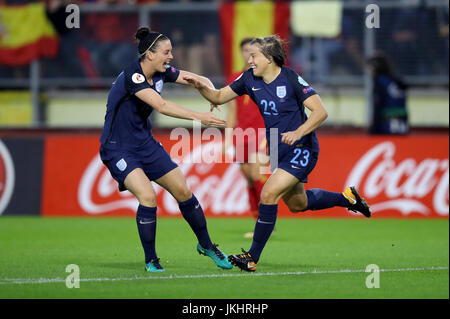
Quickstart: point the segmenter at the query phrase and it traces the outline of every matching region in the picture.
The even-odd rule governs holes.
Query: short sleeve
[[[290,70],[289,74],[290,80],[289,78],[290,82],[294,87],[293,88],[295,91],[296,95],[301,103],[302,103],[308,98],[318,93],[299,75],[294,71]]]
[[[140,73],[140,72],[136,70],[135,72],[125,72],[125,87],[128,93],[132,95],[133,95],[142,90],[147,88],[151,88],[150,84],[147,81],[144,75]]]
[[[163,75],[163,81],[166,82],[174,82],[178,79],[180,72],[179,70],[174,67],[170,66],[167,66],[166,70]]]
[[[245,94],[247,93],[245,83],[246,72],[249,72],[247,71],[243,73],[235,80],[229,85],[232,90],[238,95],[240,96]]]

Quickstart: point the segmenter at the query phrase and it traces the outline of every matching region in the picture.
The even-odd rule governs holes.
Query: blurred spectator
[[[82,32],[85,39],[85,44],[88,48],[93,62],[101,76],[106,77],[113,77],[119,74],[126,65],[127,61],[131,61],[137,58],[137,49],[132,35],[138,27],[138,18],[135,14],[101,13],[90,13],[85,15],[82,24]],[[99,0],[96,2],[108,5],[113,5],[119,3],[127,3],[127,0]]]
[[[340,74],[349,75],[356,75],[360,74],[364,64],[364,58],[362,52],[362,30],[363,16],[359,10],[351,10],[343,10],[341,26],[341,33],[335,38],[317,38],[297,37],[291,50],[291,59],[292,67],[298,72],[303,74],[312,80],[326,80],[331,74],[336,75]]]
[[[432,67],[436,65],[435,48],[437,45],[437,34],[434,27],[432,11],[424,7],[414,7],[410,8],[396,9],[392,23],[391,40],[388,47],[389,53],[392,57],[394,64],[402,75],[429,75],[432,71]]]
[[[372,117],[369,129],[369,134],[408,134],[409,130],[408,117],[406,105],[406,85],[400,79],[395,76],[392,68],[390,62],[385,55],[381,53],[377,53],[367,61],[368,70],[373,80],[372,105]]]
[[[445,10],[438,8],[436,10],[438,25],[439,40],[438,43],[444,47],[444,54],[443,59],[445,63],[444,73],[448,75],[449,65],[449,7],[447,6]]]
[[[42,70],[44,77],[83,77],[84,74],[82,65],[78,56],[78,52],[80,44],[80,36],[79,29],[75,28],[68,28],[66,25],[66,19],[69,13],[65,11],[66,6],[72,3],[77,3],[77,1],[69,0],[46,0],[46,9],[47,17],[53,25],[60,38],[60,42],[58,56],[53,59],[46,59],[42,61]]]
[[[219,42],[220,26],[217,12],[213,14],[207,11],[190,11],[188,15],[186,12],[166,12],[162,13],[158,12],[153,13],[151,17],[152,26],[155,30],[164,34],[172,41],[174,60],[173,65],[187,69],[192,72],[208,76],[221,74],[221,65],[216,61],[220,61]],[[160,0],[160,2],[168,2],[168,0]],[[180,1],[184,3],[189,1]]]

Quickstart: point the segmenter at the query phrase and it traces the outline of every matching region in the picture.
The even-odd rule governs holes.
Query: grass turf
[[[226,299],[255,298],[294,299],[313,298],[449,298],[449,220],[349,219],[281,219],[277,221],[276,232],[270,239],[263,253],[255,275],[235,270],[218,269],[209,258],[197,254],[196,241],[186,222],[180,218],[162,218],[158,220],[156,248],[166,273],[152,274],[144,272],[143,254],[134,218],[69,218],[1,217],[0,225],[0,298],[156,298],[173,299],[222,298]],[[212,238],[226,254],[239,253],[241,247],[249,249],[252,240],[242,238],[243,234],[254,228],[254,220],[208,218],[208,227]],[[368,289],[365,284],[368,274],[363,271],[370,263],[388,271],[380,273],[380,288]],[[67,264],[77,264],[80,269],[80,289],[68,289],[65,284]],[[444,267],[445,269],[428,269],[431,267]]]

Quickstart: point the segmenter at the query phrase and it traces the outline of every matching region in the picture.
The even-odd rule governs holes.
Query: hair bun
[[[150,35],[150,29],[147,27],[142,27],[138,29],[135,35],[135,38],[139,40],[141,40],[145,38],[149,33]]]

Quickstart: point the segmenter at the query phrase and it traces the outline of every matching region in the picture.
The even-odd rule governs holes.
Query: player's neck
[[[151,80],[153,76],[156,72],[149,64],[150,63],[146,63],[143,61],[141,61],[140,64],[143,72],[145,76],[148,80]]]
[[[271,66],[269,65],[264,73],[263,77],[263,81],[267,84],[269,84],[275,80],[277,78],[281,71],[281,67],[280,67],[276,65]]]

